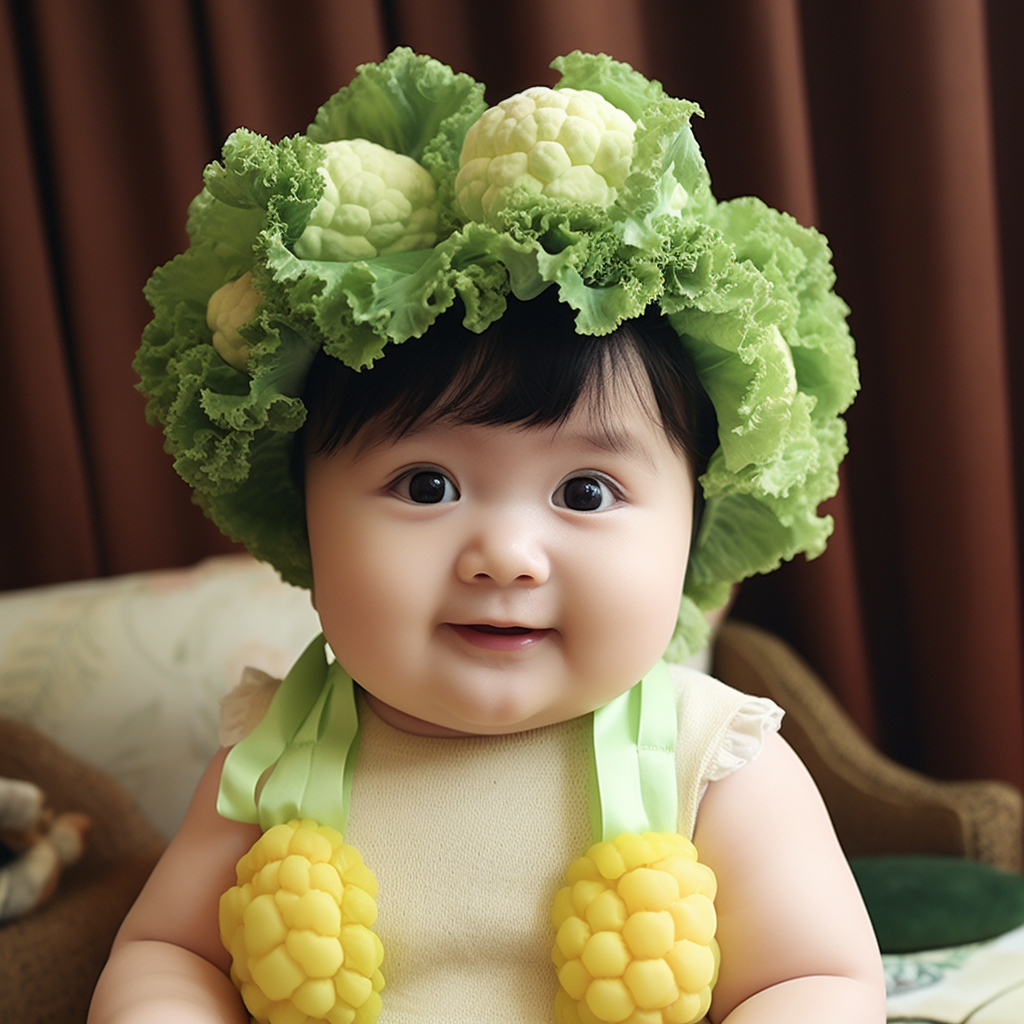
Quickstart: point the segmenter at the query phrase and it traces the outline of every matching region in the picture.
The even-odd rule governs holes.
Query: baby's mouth
[[[470,623],[466,624],[450,623],[453,632],[472,646],[488,650],[514,652],[523,651],[543,641],[553,631],[546,628],[533,628],[521,625],[501,626],[488,623]]]
[[[518,635],[530,633],[535,631],[528,627],[522,626],[499,626],[483,623],[476,624],[468,624],[468,628],[472,629],[479,632],[500,635]]]

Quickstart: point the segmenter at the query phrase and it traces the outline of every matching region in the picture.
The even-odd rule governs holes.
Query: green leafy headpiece
[[[244,128],[232,133],[189,210],[190,248],[154,273],[145,290],[154,312],[135,363],[151,420],[162,423],[176,467],[216,525],[297,586],[312,583],[302,497],[289,474],[291,440],[306,416],[300,397],[308,367],[319,348],[357,369],[371,366],[387,345],[420,336],[458,297],[468,329],[480,332],[504,313],[508,293],[528,301],[550,286],[575,311],[578,334],[604,335],[653,305],[665,314],[692,358],[718,415],[720,445],[701,481],[707,504],[691,558],[671,657],[696,649],[705,638],[701,610],[723,604],[733,583],[804,551],[810,558],[822,552],[833,523],[816,508],[836,491],[846,432],[841,418],[859,386],[853,348],[823,236],[753,198],[717,202],[689,123],[696,105],[667,96],[659,83],[606,56],[576,52],[553,62],[562,77],[554,90],[537,87],[486,110],[482,85],[426,56],[399,48],[378,65],[367,65],[321,108],[307,132],[275,143]]]

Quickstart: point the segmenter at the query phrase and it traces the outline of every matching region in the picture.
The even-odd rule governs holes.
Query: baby
[[[279,143],[237,136],[191,212],[192,249],[157,275],[149,290],[156,312],[137,365],[184,473],[221,525],[310,591],[324,631],[281,683],[259,725],[214,758],[171,845],[122,927],[95,995],[90,1022],[305,1021],[572,1022],[882,1022],[885,992],[872,929],[813,782],[778,734],[779,708],[661,659],[695,649],[702,631],[697,606],[714,607],[736,579],[821,544],[827,530],[814,509],[834,485],[843,411],[856,386],[850,346],[819,239],[761,204],[715,204],[687,121],[694,110],[608,57],[565,57],[560,90],[533,90],[483,114],[477,86],[429,59],[398,51],[333,98],[306,137]],[[311,912],[285,936],[281,920],[314,889],[336,890],[337,942]],[[341,151],[333,142],[386,138],[389,153],[415,157],[431,181],[363,146]],[[301,833],[302,855],[275,859],[264,850]],[[617,889],[605,894],[608,858],[626,860]],[[345,868],[325,882],[320,846]]]

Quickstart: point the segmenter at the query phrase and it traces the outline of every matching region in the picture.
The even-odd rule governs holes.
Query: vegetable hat
[[[289,471],[291,441],[306,416],[300,396],[309,365],[319,348],[356,369],[370,367],[388,345],[422,335],[458,297],[467,329],[479,332],[503,315],[508,293],[528,301],[550,286],[574,311],[579,335],[603,335],[653,305],[667,317],[689,354],[717,412],[720,444],[701,480],[707,505],[691,556],[671,657],[699,648],[705,632],[700,611],[724,604],[732,583],[801,553],[820,555],[833,524],[816,507],[836,492],[846,430],[840,417],[859,387],[853,348],[824,237],[754,198],[718,202],[689,123],[698,106],[666,95],[661,84],[606,56],[575,52],[552,62],[562,77],[554,89],[532,88],[487,110],[481,84],[405,47],[369,65],[321,107],[306,133],[274,142],[243,128],[232,133],[189,210],[190,248],[154,273],[145,290],[154,312],[135,362],[150,419],[162,423],[177,468],[216,525],[299,587],[313,583],[302,497]]]

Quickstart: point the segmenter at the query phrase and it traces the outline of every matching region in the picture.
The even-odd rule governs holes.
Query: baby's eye
[[[575,511],[586,512],[603,511],[615,503],[619,496],[609,481],[594,475],[578,475],[570,478],[561,483],[553,495],[554,505]]]
[[[393,484],[393,491],[400,497],[413,503],[434,504],[458,500],[460,494],[452,481],[440,470],[429,468],[420,468],[405,473]]]

